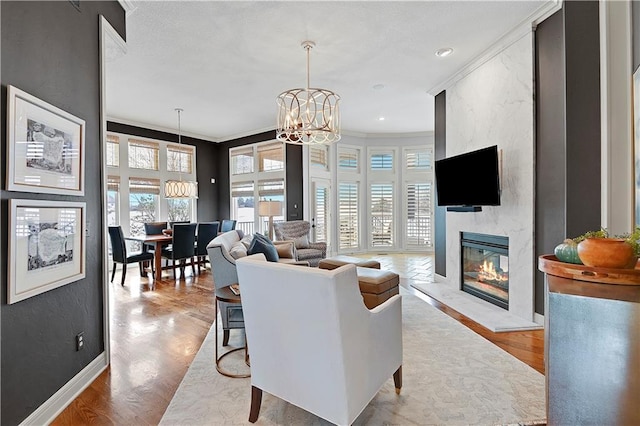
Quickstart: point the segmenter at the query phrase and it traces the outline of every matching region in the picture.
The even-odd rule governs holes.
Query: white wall
[[[501,206],[483,207],[482,212],[472,213],[447,212],[447,271],[446,284],[458,289],[460,285],[460,231],[471,232],[509,237],[509,312],[532,322],[534,311],[534,274],[536,265],[534,250],[534,146],[534,65],[533,32],[528,32],[465,77],[446,88],[446,128],[447,134],[446,155],[450,156],[494,145],[502,152]],[[474,179],[462,171],[460,179]]]

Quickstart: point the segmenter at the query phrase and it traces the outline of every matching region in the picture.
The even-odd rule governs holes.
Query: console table
[[[583,424],[613,425],[640,424],[640,405],[637,400],[640,392],[640,269],[620,269],[598,268],[561,262],[553,255],[543,255],[538,258],[538,269],[545,273],[545,370],[548,425]]]

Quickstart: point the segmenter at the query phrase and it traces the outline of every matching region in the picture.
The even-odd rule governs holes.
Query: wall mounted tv
[[[500,169],[499,152],[496,145],[435,161],[435,175],[438,206],[448,206],[447,211],[480,211],[482,206],[495,206],[500,205],[501,192],[500,183]]]

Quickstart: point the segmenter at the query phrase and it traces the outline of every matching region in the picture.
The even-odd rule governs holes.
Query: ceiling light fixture
[[[278,111],[276,133],[277,139],[288,143],[307,144],[329,144],[339,141],[341,137],[340,130],[339,102],[341,97],[329,89],[311,88],[309,82],[309,63],[310,51],[316,44],[312,41],[304,41],[301,46],[307,51],[307,83],[305,89],[299,88],[293,89],[283,92],[277,97]]]
[[[164,188],[165,198],[172,199],[185,199],[198,198],[198,191],[197,182],[191,181],[182,181],[182,152],[180,152],[178,158],[178,162],[179,180],[166,180]],[[178,143],[181,147],[181,113],[184,109],[178,108],[175,109],[178,115]]]
[[[453,54],[453,49],[449,47],[445,48],[438,49],[435,53],[435,55],[439,57],[444,57],[449,56],[452,52]]]

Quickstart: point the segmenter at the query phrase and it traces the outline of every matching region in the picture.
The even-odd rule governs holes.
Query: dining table
[[[143,235],[126,237],[125,239],[142,243],[143,251],[146,251],[147,245],[154,245],[154,252],[155,280],[161,280],[162,276],[162,248],[172,243],[172,235],[158,234],[156,235]]]

